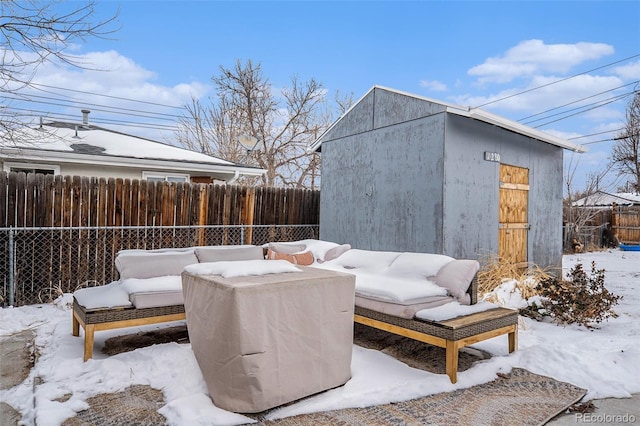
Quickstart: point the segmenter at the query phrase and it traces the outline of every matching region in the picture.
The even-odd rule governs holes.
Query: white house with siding
[[[182,182],[213,183],[233,183],[241,176],[261,176],[266,170],[250,166],[235,163],[205,154],[93,125],[88,123],[86,110],[82,123],[74,123],[57,121],[44,123],[36,128],[23,130],[19,138],[0,137],[0,170],[7,172],[11,171],[100,177],[175,181]]]

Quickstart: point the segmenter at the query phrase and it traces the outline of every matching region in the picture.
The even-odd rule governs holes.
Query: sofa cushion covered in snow
[[[264,259],[263,251],[261,247],[248,245],[249,246],[217,246],[195,247],[195,253],[200,263],[224,261],[231,261],[254,260]]]
[[[199,262],[193,249],[188,251],[136,252],[129,252],[119,253],[116,259],[115,264],[121,280],[131,278],[136,278],[140,279],[157,277],[162,276],[179,276],[182,272],[185,266]]]
[[[73,294],[74,297],[79,304],[87,309],[98,309],[102,308],[107,309],[132,306],[128,293],[120,286],[120,282],[115,281],[105,285],[94,287],[89,287],[76,290]]]
[[[121,281],[121,287],[129,296],[130,301],[135,307],[140,309],[153,307],[179,305],[184,303],[182,288],[181,275],[169,275],[142,279],[134,278],[129,278]]]
[[[435,296],[424,298],[423,302],[410,304],[402,303],[397,303],[390,301],[385,301],[358,295],[356,292],[355,301],[355,305],[363,308],[406,319],[411,319],[415,317],[417,313],[423,310],[429,309],[441,306],[452,302],[453,299],[449,296]]]
[[[379,312],[408,319],[413,318],[416,312],[454,301],[467,305],[471,303],[471,297],[467,292],[480,266],[476,260],[459,260],[448,256],[428,253],[395,252],[352,249],[346,251],[334,259],[315,265],[318,267],[351,273],[356,276],[356,305]]]
[[[264,259],[262,247],[250,245],[236,245],[234,246],[204,246],[174,249],[144,250],[128,250],[120,252],[116,258],[116,268],[120,273],[119,290],[125,293],[133,306],[139,309],[166,306],[179,305],[184,303],[182,288],[181,274],[186,266],[206,262],[213,262]]]

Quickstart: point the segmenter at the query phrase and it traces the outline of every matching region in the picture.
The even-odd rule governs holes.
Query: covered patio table
[[[220,275],[195,274],[186,271],[182,274],[185,309],[191,345],[214,404],[220,408],[235,412],[253,413],[263,411],[343,384],[351,378],[350,366],[352,354],[355,277],[350,274],[299,266],[300,272],[277,273],[227,278]]]

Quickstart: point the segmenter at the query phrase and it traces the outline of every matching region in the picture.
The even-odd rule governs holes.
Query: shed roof
[[[441,105],[445,107],[445,112],[467,117],[481,121],[515,132],[555,146],[581,153],[586,152],[587,148],[583,146],[524,125],[478,108],[464,107],[397,90],[377,85],[374,85],[365,95],[356,102],[321,135],[310,146],[310,151],[316,151],[320,150],[324,138],[326,134],[361,101],[372,92],[377,89],[383,90]]]
[[[572,203],[572,206],[579,207],[587,207],[610,206],[614,203],[618,205],[640,205],[640,195],[633,193],[620,193],[612,194],[597,190],[599,191],[577,200]]]

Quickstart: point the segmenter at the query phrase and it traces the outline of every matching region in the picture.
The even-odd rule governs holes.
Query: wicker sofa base
[[[356,306],[354,318],[355,322],[437,346],[446,349],[446,372],[452,383],[457,383],[458,353],[460,348],[504,334],[508,334],[508,349],[510,353],[517,349],[517,336],[518,314],[516,310],[501,307],[473,314],[442,321],[430,321],[415,319],[405,319]]]
[[[134,307],[123,307],[117,308],[88,310],[78,304],[74,297],[72,320],[72,332],[73,336],[79,336],[80,326],[84,331],[84,362],[92,357],[94,341],[94,333],[98,331],[159,323],[186,319],[184,305],[177,305],[138,309]]]

